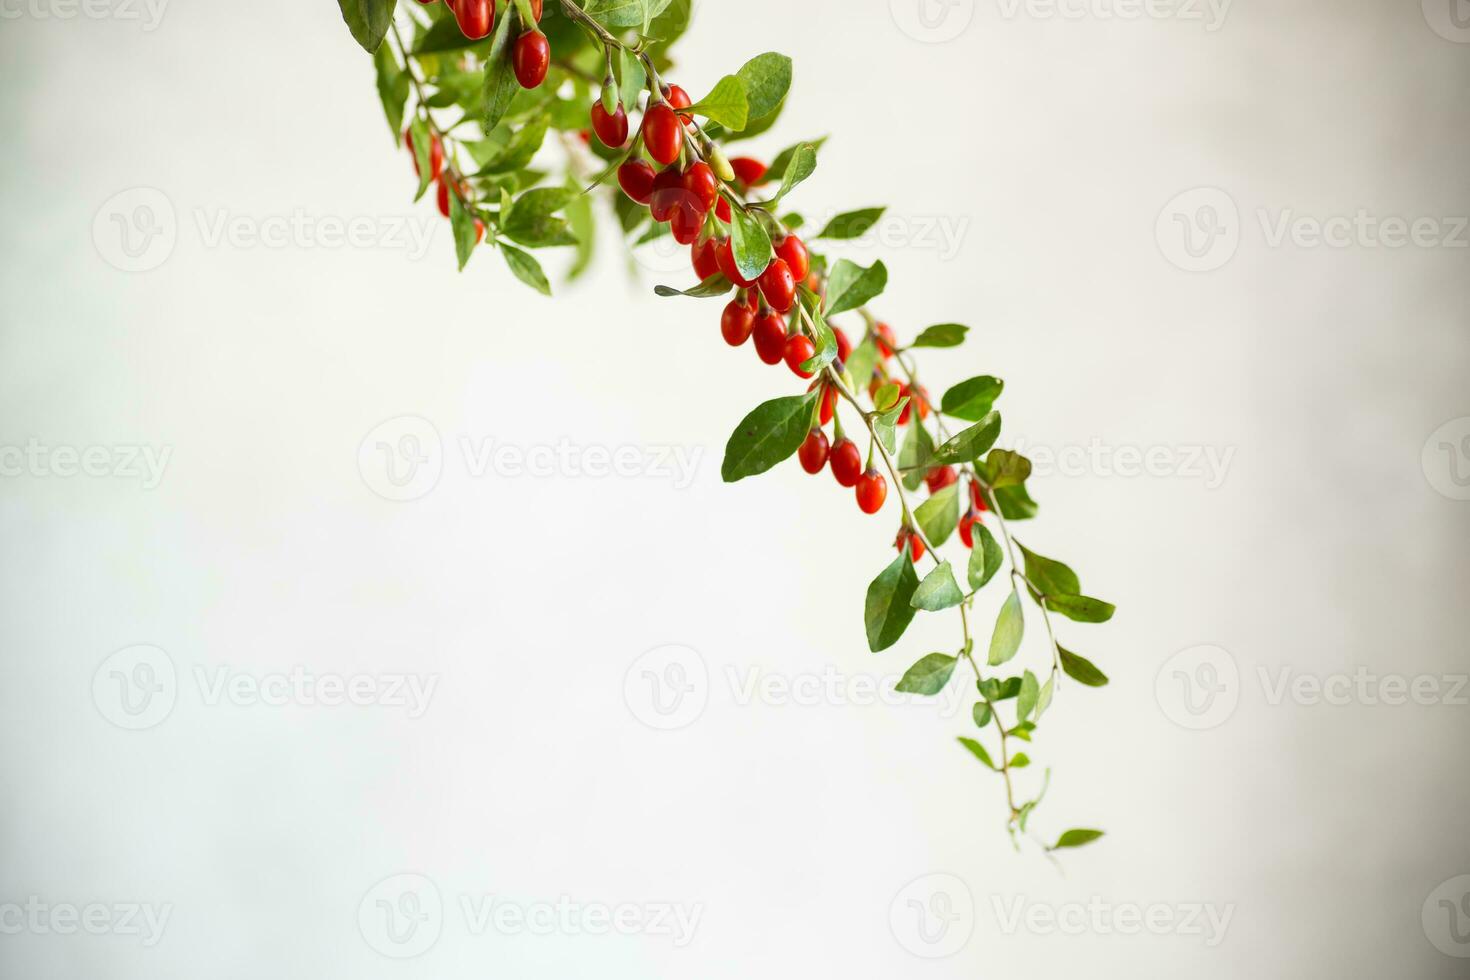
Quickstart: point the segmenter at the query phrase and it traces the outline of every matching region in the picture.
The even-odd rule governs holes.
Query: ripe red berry
[[[974,509],[980,512],[984,512],[989,509],[984,495],[978,482],[972,479],[970,485],[971,498]]]
[[[748,186],[754,186],[761,183],[767,172],[768,168],[764,163],[749,157],[734,157],[729,161],[737,179]]]
[[[952,465],[930,469],[925,478],[930,494],[935,493],[958,481],[958,473]]]
[[[547,37],[538,30],[531,30],[524,33],[517,39],[513,53],[514,72],[519,83],[524,89],[534,89],[540,86],[546,77],[549,65],[550,47]]]
[[[692,206],[690,202],[686,201],[675,207],[671,219],[671,231],[674,238],[679,244],[689,245],[696,241],[703,226],[705,214]]]
[[[886,479],[875,469],[870,467],[858,480],[856,488],[856,499],[861,510],[867,514],[875,514],[881,509],[886,499],[887,491]]]
[[[876,325],[875,330],[878,336],[877,345],[881,355],[885,358],[891,357],[898,345],[893,330],[888,324],[880,322]]]
[[[856,485],[862,472],[862,458],[859,450],[855,443],[844,437],[833,446],[830,453],[830,466],[835,479],[843,487],[850,488]]]
[[[960,520],[958,526],[959,535],[965,547],[973,549],[974,545],[974,527],[982,522],[978,512],[972,508]]]
[[[626,143],[629,132],[629,121],[625,110],[620,101],[614,113],[608,114],[600,99],[593,103],[591,111],[591,124],[600,141],[606,146],[612,148],[622,147]]]
[[[684,201],[687,195],[682,186],[682,176],[677,167],[671,166],[659,172],[654,181],[650,204],[652,215],[656,222],[669,222]]]
[[[783,353],[784,360],[790,369],[799,376],[803,378],[811,378],[815,372],[801,370],[801,365],[815,354],[815,346],[809,338],[803,335],[797,334],[789,337],[785,342]]]
[[[773,312],[767,311],[756,319],[753,332],[756,350],[762,362],[772,365],[780,363],[784,356],[787,333],[786,325],[781,316]]]
[[[711,238],[701,240],[696,240],[691,249],[691,261],[696,275],[701,282],[719,272],[717,254],[718,240]]]
[[[752,310],[737,300],[731,300],[724,309],[721,320],[721,332],[725,342],[734,348],[743,345],[750,336],[755,325],[755,316]]]
[[[837,393],[835,387],[825,383],[823,379],[818,379],[809,386],[808,391],[816,390],[818,386],[822,386],[819,413],[819,420],[822,425],[829,424],[834,416]]]
[[[779,312],[784,313],[789,312],[794,304],[796,285],[791,269],[783,259],[777,258],[772,261],[760,278],[759,283],[762,294],[768,303]]]
[[[449,197],[452,179],[446,172],[440,176],[437,182],[436,193],[436,203],[441,214],[448,219],[450,215],[450,202]],[[457,186],[453,188],[457,197],[463,198],[463,189]]]
[[[730,203],[724,197],[720,197],[716,203],[716,214],[723,222],[730,223],[732,220],[732,213]]]
[[[917,564],[922,558],[926,552],[926,548],[922,539],[911,529],[906,526],[901,528],[895,542],[896,548],[901,554],[906,544],[910,547],[911,560]]]
[[[842,329],[836,326],[832,327],[837,347],[837,353],[836,360],[841,363],[845,364],[849,357],[852,351],[851,343]]]
[[[643,160],[630,160],[621,165],[618,172],[619,184],[628,196],[638,204],[649,205],[652,196],[654,183],[657,176],[652,166]]]
[[[801,282],[807,279],[810,269],[809,253],[803,242],[794,235],[788,235],[775,249],[775,255],[786,262],[795,281]]]
[[[658,162],[665,165],[671,164],[679,157],[682,127],[673,110],[666,104],[661,102],[649,107],[645,114],[642,126],[642,131],[646,147],[651,157]]]
[[[474,222],[476,241],[476,245],[482,244],[485,231],[485,223],[477,217]]]
[[[729,279],[739,287],[747,288],[755,284],[755,280],[747,280],[740,273],[734,259],[731,242],[727,239],[721,242],[717,253],[717,257],[720,270]]]
[[[471,40],[479,40],[489,35],[494,25],[495,5],[493,0],[458,0],[451,7],[462,33]]]
[[[803,468],[807,473],[815,475],[823,469],[827,462],[830,450],[828,438],[821,428],[812,428],[798,451],[799,458]]]
[[[683,109],[691,106],[692,102],[687,92],[681,86],[671,85],[667,94],[667,102],[675,109]],[[680,112],[680,117],[685,124],[690,123],[694,120],[692,115]]]
[[[683,187],[694,197],[702,211],[708,212],[715,204],[718,194],[718,183],[712,168],[706,163],[700,161],[692,164],[683,174]]]
[[[437,133],[430,133],[430,179],[437,179],[441,174],[444,162],[443,145]],[[409,151],[416,175],[420,175],[420,168],[413,144],[411,130],[405,130],[404,138],[405,144]]]

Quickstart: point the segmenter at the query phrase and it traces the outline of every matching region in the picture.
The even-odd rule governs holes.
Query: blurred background
[[[891,209],[869,238],[831,250],[893,273],[877,309],[904,336],[945,320],[974,327],[965,347],[921,357],[931,391],[982,372],[1005,377],[1006,444],[1035,456],[1041,519],[1016,531],[1031,548],[1067,560],[1120,613],[1102,628],[1064,623],[1062,640],[1112,675],[1105,689],[1065,684],[1031,753],[1027,793],[1053,768],[1037,834],[1097,826],[1108,836],[1053,863],[1006,840],[1002,789],[953,740],[970,729],[967,700],[890,704],[892,683],[914,659],[952,644],[952,623],[934,616],[881,656],[863,642],[863,591],[891,555],[896,512],[865,518],[841,489],[794,466],[729,487],[718,476],[726,435],[753,404],[791,390],[790,376],[720,342],[718,302],[654,298],[654,282],[684,282],[687,266],[649,250],[631,265],[609,233],[592,274],[542,299],[485,251],[457,275],[451,238],[384,123],[371,67],[331,4],[16,1],[0,19],[0,112],[10,160],[0,192],[0,775],[0,972],[15,978],[535,976],[742,977],[763,971],[847,976],[1465,976],[1470,949],[1466,531],[1470,531],[1470,8],[1462,1],[813,0],[699,4],[674,77],[697,96],[758,51],[793,55],[797,79],[782,124],[753,145],[760,154],[828,134],[818,173],[791,200],[810,220],[869,204]],[[1022,662],[1047,660],[1035,629]]]

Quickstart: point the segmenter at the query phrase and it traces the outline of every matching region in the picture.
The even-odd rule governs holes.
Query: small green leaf
[[[963,602],[964,596],[956,583],[950,563],[946,561],[938,565],[927,574],[915,592],[910,603],[917,609],[928,611],[938,611],[956,606]]]
[[[941,547],[956,528],[959,517],[959,483],[952,483],[933,494],[915,509],[914,516],[931,544],[935,547]]]
[[[963,343],[969,328],[958,324],[948,323],[931,326],[925,329],[913,343],[912,347],[946,348],[958,346]]]
[[[899,469],[904,472],[902,480],[905,488],[912,492],[924,481],[927,467],[924,465],[933,453],[933,443],[926,427],[922,425],[909,426],[898,460]]]
[[[1025,768],[1031,764],[1028,756],[1024,753],[1017,753],[1011,760],[1009,764],[1009,768],[1016,769]]]
[[[651,12],[648,0],[586,0],[584,11],[605,27],[614,28],[644,27],[650,22]]]
[[[1003,565],[1003,552],[995,538],[985,526],[977,523],[972,527],[972,538],[975,542],[969,561],[967,576],[972,590],[978,590],[988,583]]]
[[[803,290],[802,302],[811,318],[815,334],[816,352],[799,366],[806,374],[816,374],[836,359],[837,353],[836,338],[821,311],[819,301],[815,296]]]
[[[900,396],[902,389],[898,383],[889,383],[880,387],[873,397],[873,404],[876,411],[885,412],[895,406]]]
[[[722,273],[715,273],[695,287],[684,290],[662,285],[655,286],[655,293],[662,297],[684,296],[698,298],[706,298],[722,296],[729,292],[733,285]]]
[[[984,729],[990,722],[992,718],[992,711],[989,705],[982,701],[974,704],[972,708],[972,719],[978,728]]]
[[[530,254],[507,244],[501,243],[499,248],[508,266],[518,279],[547,296],[551,296],[551,288],[539,262]]]
[[[949,682],[957,662],[957,658],[938,653],[934,653],[926,656],[912,666],[895,687],[898,692],[932,696],[938,695]]]
[[[414,198],[415,202],[422,197],[433,178],[431,164],[432,136],[425,120],[420,116],[416,116],[410,125],[409,131],[419,175],[419,183]]]
[[[1002,516],[1008,520],[1023,520],[1035,518],[1040,508],[1029,495],[1024,485],[998,488],[992,493],[996,504]]]
[[[619,99],[625,107],[637,108],[639,96],[647,84],[647,75],[641,59],[631,53],[626,49],[619,49],[618,64],[620,74]]]
[[[809,146],[818,151],[826,141],[827,137],[822,137],[815,140],[805,141],[786,148],[779,153],[772,162],[762,182],[782,181],[798,151],[804,147]]]
[[[1019,649],[1024,633],[1024,618],[1019,594],[1013,589],[999,613],[989,648],[988,662],[989,666],[997,666],[1007,662],[1015,656]]]
[[[833,217],[815,237],[830,240],[849,240],[859,238],[878,222],[885,211],[885,207],[874,207],[842,213]]]
[[[985,461],[984,472],[987,483],[992,487],[1002,487],[1022,484],[1030,476],[1032,469],[1031,461],[1018,453],[1002,449],[993,449]]]
[[[774,253],[769,234],[757,218],[740,208],[733,210],[731,229],[731,241],[732,253],[739,272],[748,281],[756,280],[771,263]]]
[[[977,741],[973,739],[965,737],[961,737],[957,740],[976,757],[981,762],[992,770],[997,769],[985,747]]]
[[[474,214],[465,207],[458,194],[452,193],[449,195],[451,228],[454,241],[459,270],[463,270],[477,242]]]
[[[817,165],[816,145],[808,143],[798,145],[794,150],[792,157],[782,176],[780,188],[767,205],[772,208],[798,185],[813,174]]]
[[[508,212],[501,215],[500,226],[501,232],[517,243],[529,247],[548,247],[577,244],[576,239],[565,219],[553,216],[555,212],[565,207],[577,193],[565,187],[548,187],[529,190],[516,199]]]
[[[1078,577],[1072,569],[1064,564],[1031,551],[1016,541],[1024,556],[1025,576],[1029,584],[1045,597],[1064,595],[1080,595],[1081,589]]]
[[[506,174],[521,170],[529,165],[535,155],[542,145],[550,125],[549,115],[542,114],[525,125],[513,135],[503,154],[482,168],[481,174],[487,175]]]
[[[745,84],[741,79],[733,75],[727,75],[720,79],[708,95],[683,111],[688,114],[701,115],[734,131],[742,130],[747,123],[749,107]]]
[[[879,353],[875,344],[870,338],[864,338],[852,351],[845,365],[858,387],[866,387],[873,374]]]
[[[395,144],[401,139],[405,106],[411,87],[411,79],[400,67],[390,45],[380,45],[374,53],[374,61],[377,74],[377,89]]]
[[[1088,660],[1063,648],[1058,648],[1063,671],[1069,676],[1086,686],[1095,687],[1105,686],[1109,680],[1107,676]]]
[[[874,418],[873,423],[874,432],[890,454],[896,452],[896,426],[908,401],[906,396],[898,402],[894,407]]]
[[[832,316],[861,307],[882,293],[887,284],[888,274],[886,267],[880,259],[870,267],[864,268],[847,259],[840,259],[829,276],[828,287],[827,316]]]
[[[813,407],[820,391],[814,390],[799,396],[788,396],[764,402],[745,417],[728,440],[721,472],[724,482],[736,482],[747,477],[766,472],[795,453],[810,431]]]
[[[1001,380],[991,376],[979,376],[957,384],[946,391],[941,401],[941,411],[946,415],[968,421],[978,421],[991,411],[994,403],[1003,391],[1004,384]]]
[[[1001,432],[1001,416],[996,412],[991,412],[985,416],[976,424],[966,429],[938,448],[934,454],[933,461],[937,465],[970,463],[977,459],[991,448]]]
[[[1112,604],[1094,598],[1083,596],[1057,595],[1045,597],[1043,601],[1048,609],[1055,611],[1076,622],[1087,623],[1101,623],[1109,621],[1116,610]]]
[[[767,52],[752,58],[737,73],[745,88],[748,98],[748,116],[751,121],[761,120],[777,111],[781,106],[791,85],[793,73],[792,58],[773,52]]]
[[[511,54],[510,31],[512,18],[503,15],[497,23],[485,62],[482,98],[484,106],[481,124],[485,133],[489,134],[503,119],[520,87],[513,71]]]
[[[1056,850],[1066,848],[1074,848],[1084,846],[1104,836],[1104,832],[1099,830],[1085,829],[1072,829],[1063,833],[1051,850]]]
[[[1054,681],[1050,676],[1045,684],[1041,687],[1038,697],[1034,713],[1034,718],[1038,723],[1051,703],[1054,691]]]
[[[1026,670],[1023,675],[1021,689],[1019,694],[1016,709],[1018,722],[1026,722],[1035,710],[1040,693],[1040,685],[1037,678],[1030,670]]]
[[[392,23],[396,0],[339,0],[339,5],[344,19],[355,40],[370,53],[376,52]]]
[[[865,625],[868,644],[872,652],[880,652],[896,643],[917,613],[910,602],[920,583],[906,548],[870,585],[867,591],[865,605]]]

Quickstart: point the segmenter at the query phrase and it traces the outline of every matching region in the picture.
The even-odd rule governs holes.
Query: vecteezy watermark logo
[[[114,903],[94,902],[79,904],[68,902],[55,903],[42,901],[38,896],[30,895],[25,902],[0,902],[0,935],[74,935],[81,932],[91,935],[112,935],[141,938],[143,947],[151,948],[159,944],[174,909],[173,903],[162,904],[123,902]]]
[[[1450,41],[1458,43],[1470,43],[1470,0],[1422,0],[1423,13],[1427,23],[1436,34]]]
[[[1433,432],[1424,444],[1421,456],[1422,469],[1431,487],[1445,497],[1456,500],[1470,500],[1470,415],[1448,421]]]
[[[975,15],[976,5],[975,0],[888,0],[893,21],[905,35],[919,42],[934,44],[947,42],[958,38],[969,26]]]
[[[154,727],[166,719],[174,708],[178,692],[178,678],[173,662],[165,651],[150,645],[136,645],[119,650],[105,659],[94,674],[92,686],[93,700],[102,716],[119,727],[130,730],[140,730]]]
[[[997,0],[1003,19],[1014,19],[1023,13],[1030,18],[1040,20],[1060,19],[1064,20],[1125,21],[1149,20],[1156,21],[1201,22],[1207,32],[1213,33],[1223,26],[1234,0]]]
[[[1421,914],[1424,933],[1432,945],[1445,955],[1458,958],[1470,958],[1470,875],[1459,875],[1444,882],[1431,892],[1423,904]]]
[[[1156,241],[1164,257],[1175,266],[1190,272],[1206,272],[1220,269],[1233,258],[1240,244],[1241,226],[1238,208],[1233,198],[1224,191],[1213,187],[1200,187],[1183,192],[1169,201],[1158,215],[1155,228]]]
[[[178,226],[174,206],[164,193],[151,187],[135,187],[121,192],[108,199],[95,213],[92,231],[94,244],[102,258],[112,266],[124,272],[143,272],[158,268],[171,256],[177,242]]]
[[[625,675],[623,689],[625,703],[635,718],[652,728],[665,731],[683,728],[691,724],[700,717],[708,704],[710,684],[707,666],[698,652],[686,646],[670,644],[647,651],[632,663]]]
[[[161,483],[173,453],[173,446],[131,445],[47,445],[32,436],[25,445],[0,445],[0,477],[13,478],[27,476],[40,479],[86,477],[90,478],[137,479],[144,490],[155,490]]]
[[[359,446],[358,457],[359,471],[366,485],[379,496],[394,502],[404,502],[418,499],[431,492],[437,485],[443,472],[443,443],[435,426],[426,419],[416,416],[401,416],[384,422],[368,433]]]
[[[443,903],[437,886],[424,875],[406,873],[390,876],[377,883],[363,896],[358,909],[358,927],[363,938],[372,949],[386,957],[404,959],[420,956],[433,947],[442,934],[444,918]]]
[[[1095,895],[1087,902],[1069,902],[1056,905],[1029,901],[1022,895],[1009,901],[993,895],[990,902],[1001,933],[1009,936],[1021,931],[1040,936],[1064,935],[1133,936],[1145,933],[1155,936],[1176,936],[1200,939],[1207,948],[1217,947],[1223,942],[1236,908],[1234,904],[1216,905],[1212,903],[1116,902]]]
[[[1177,652],[1163,664],[1156,677],[1155,693],[1158,704],[1169,719],[1184,728],[1195,730],[1207,730],[1221,725],[1233,715],[1240,699],[1241,687],[1238,665],[1231,653],[1217,646],[1200,645]]]
[[[889,922],[894,939],[907,951],[920,958],[935,959],[951,956],[963,949],[970,939],[975,927],[975,908],[972,894],[964,881],[952,874],[934,873],[919,877],[902,888],[890,903]]]
[[[24,18],[43,20],[72,20],[80,17],[91,20],[140,21],[142,32],[149,33],[158,28],[169,0],[0,0],[0,20],[16,20]]]

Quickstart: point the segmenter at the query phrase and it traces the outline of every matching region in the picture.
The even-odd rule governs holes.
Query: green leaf
[[[1105,686],[1109,680],[1107,676],[1088,660],[1063,648],[1058,648],[1063,671],[1069,676],[1086,686],[1095,687]]]
[[[986,460],[984,470],[986,481],[992,488],[1019,485],[1028,479],[1032,471],[1031,461],[1018,453],[1008,450],[996,449],[991,451]]]
[[[722,273],[715,273],[695,287],[684,290],[662,285],[655,286],[655,293],[662,297],[686,296],[696,298],[705,298],[722,296],[729,292],[733,285]]]
[[[793,67],[791,58],[774,52],[767,52],[752,58],[737,73],[748,95],[748,116],[750,120],[759,120],[776,112],[784,101],[792,81]]]
[[[789,164],[786,168],[781,179],[781,184],[776,194],[768,203],[768,208],[774,208],[783,198],[814,173],[817,165],[816,147],[812,144],[800,144],[795,150]]]
[[[1009,768],[1016,769],[1025,768],[1031,764],[1031,761],[1025,753],[1017,753],[1011,760],[1009,764]]]
[[[978,590],[988,583],[1001,568],[1004,560],[1002,549],[988,528],[977,522],[972,528],[972,539],[975,543],[970,556],[967,575],[972,590]]]
[[[594,254],[596,239],[596,219],[591,198],[581,193],[575,182],[574,175],[567,174],[567,188],[573,192],[574,196],[564,209],[571,229],[577,241],[576,256],[574,263],[567,273],[568,281],[574,281],[590,268]]]
[[[1016,709],[1018,722],[1025,722],[1030,718],[1036,707],[1040,692],[1040,685],[1037,678],[1030,670],[1026,670],[1023,675],[1021,689],[1018,697]]]
[[[652,15],[648,0],[586,0],[584,11],[605,27],[614,28],[643,27],[649,23]]]
[[[475,218],[472,212],[465,207],[458,194],[452,193],[449,196],[451,226],[455,247],[459,271],[463,270],[476,244]]]
[[[885,207],[874,207],[842,213],[830,219],[824,228],[814,237],[831,240],[849,240],[859,238],[878,222],[885,211]]]
[[[1015,656],[1019,649],[1024,633],[1024,617],[1019,594],[1013,589],[999,613],[989,648],[988,664],[993,667],[1007,662]]]
[[[563,208],[577,193],[564,187],[531,189],[516,199],[508,212],[501,215],[500,230],[513,241],[529,247],[547,247],[578,244],[565,219],[552,216],[555,212]]]
[[[756,280],[771,263],[774,253],[771,241],[765,228],[753,215],[737,207],[732,213],[731,240],[732,252],[739,272],[747,280]]]
[[[1002,392],[1004,384],[1001,380],[991,376],[979,376],[960,383],[946,391],[941,401],[941,411],[947,415],[968,421],[978,421],[991,411],[994,403]]]
[[[956,666],[957,658],[938,653],[934,653],[926,656],[909,668],[895,689],[899,692],[931,696],[938,695],[948,683]]]
[[[804,146],[810,146],[815,150],[819,150],[826,141],[826,136],[818,139],[804,142],[788,147],[779,153],[773,161],[763,181],[768,182],[784,180],[785,175],[797,152]]]
[[[869,647],[872,652],[880,652],[896,643],[916,614],[910,602],[920,583],[906,548],[870,585],[867,591],[865,605],[865,627]],[[804,421],[804,425],[809,424],[809,418]]]
[[[465,36],[452,15],[437,20],[415,40],[412,51],[415,57],[465,49],[484,42],[484,39],[474,41]]]
[[[880,412],[886,412],[896,405],[901,394],[902,388],[898,383],[891,382],[880,387],[873,397],[874,409]]]
[[[641,59],[624,49],[619,49],[618,62],[620,73],[619,99],[626,108],[637,108],[639,96],[647,84],[647,75]]]
[[[977,682],[977,688],[986,699],[991,702],[998,702],[1018,697],[1023,679],[1019,677],[1012,677],[1001,681],[993,678]]]
[[[896,426],[908,401],[906,396],[892,408],[874,418],[873,429],[887,451],[891,454],[896,451]]]
[[[1115,606],[1107,602],[1086,596],[1057,595],[1044,597],[1046,607],[1063,615],[1076,622],[1087,623],[1101,623],[1109,621],[1115,612]]]
[[[937,465],[969,463],[977,459],[990,449],[1000,434],[1001,420],[999,413],[991,412],[974,425],[966,429],[938,448],[932,460]]]
[[[972,719],[978,728],[984,729],[990,722],[992,718],[992,711],[989,705],[984,702],[976,702],[972,708]]]
[[[973,739],[965,737],[959,737],[958,741],[976,757],[981,762],[992,770],[997,769],[988,752],[981,743]]]
[[[695,103],[683,112],[700,115],[736,131],[743,129],[747,123],[749,107],[744,81],[733,75],[727,75],[719,80],[709,95]]]
[[[1034,713],[1034,719],[1039,722],[1044,713],[1051,703],[1054,691],[1054,681],[1050,676],[1045,684],[1041,687],[1038,697]]]
[[[946,348],[958,346],[963,343],[969,328],[962,325],[950,323],[931,326],[925,329],[913,343],[912,347]]]
[[[502,243],[499,248],[507,264],[519,280],[547,296],[551,295],[550,285],[539,263],[532,255],[507,244]]]
[[[882,293],[886,287],[888,279],[888,271],[881,260],[877,261],[870,267],[864,268],[847,259],[841,259],[832,270],[828,283],[828,298],[826,310],[829,317],[861,307]]]
[[[721,472],[723,481],[730,483],[765,472],[795,453],[810,431],[813,407],[820,391],[814,390],[799,396],[787,396],[764,402],[745,417],[732,434],[727,444]]]
[[[390,45],[379,45],[374,53],[377,87],[381,102],[395,143],[401,140],[405,105],[411,88],[411,79],[399,66]]]
[[[416,116],[410,124],[409,131],[414,154],[418,169],[419,181],[414,200],[421,199],[433,178],[431,165],[432,137],[427,124],[421,116]]]
[[[898,458],[899,469],[904,473],[902,479],[904,487],[912,492],[924,481],[926,468],[923,464],[932,456],[934,446],[926,427],[922,425],[913,425],[908,427],[907,434]]]
[[[485,133],[489,134],[504,118],[520,88],[513,71],[510,36],[511,18],[503,15],[498,20],[485,61],[482,95],[484,106],[481,124]],[[449,23],[455,22],[451,16]]]
[[[1104,836],[1104,832],[1099,830],[1085,829],[1072,829],[1063,833],[1051,850],[1067,848],[1074,848],[1084,846]]]
[[[1008,520],[1024,520],[1034,518],[1039,510],[1039,506],[1030,497],[1024,485],[996,489],[993,495],[997,506],[1002,516]]]
[[[338,0],[342,15],[354,39],[371,54],[377,50],[392,23],[396,0]]]
[[[1072,569],[1064,564],[1031,551],[1016,541],[1023,554],[1025,568],[1024,572],[1028,583],[1045,597],[1064,595],[1080,595],[1081,589],[1078,577]]]
[[[802,371],[811,374],[816,374],[836,359],[837,351],[836,338],[821,311],[819,302],[816,297],[802,289],[802,301],[811,318],[814,327],[816,350],[814,354],[800,365]]]
[[[911,600],[911,604],[917,609],[928,611],[938,611],[956,606],[963,602],[964,596],[956,583],[950,563],[945,561],[929,572],[920,584]]]
[[[663,0],[668,6],[661,12],[655,12],[655,17],[649,28],[645,33],[648,37],[656,39],[667,45],[678,39],[686,31],[690,21],[692,9],[692,0]]]
[[[861,388],[865,388],[872,376],[879,354],[876,346],[870,338],[864,338],[851,352],[845,366],[851,375],[856,385]]]
[[[542,145],[550,124],[549,116],[542,114],[525,125],[512,136],[503,154],[482,168],[481,174],[489,175],[510,173],[527,167]]]
[[[915,509],[914,516],[931,544],[936,548],[941,546],[956,529],[959,516],[959,483],[952,483],[933,494]]]

